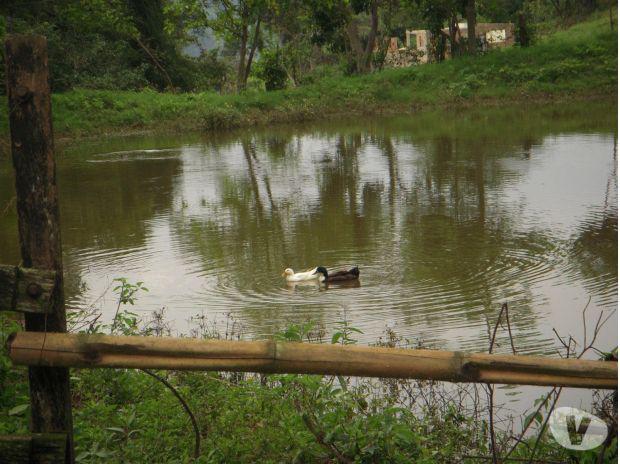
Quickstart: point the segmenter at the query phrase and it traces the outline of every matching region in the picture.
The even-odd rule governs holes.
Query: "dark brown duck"
[[[332,271],[331,274],[324,266],[320,266],[316,268],[315,273],[319,273],[323,275],[319,279],[320,282],[326,282],[331,283],[349,281],[355,280],[359,279],[359,270],[357,266],[347,270]]]

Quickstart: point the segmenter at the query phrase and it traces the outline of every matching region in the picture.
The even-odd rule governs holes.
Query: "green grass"
[[[529,48],[514,47],[493,51],[479,57],[464,57],[445,62],[400,69],[390,69],[363,76],[343,77],[330,68],[311,83],[295,88],[272,92],[250,91],[237,95],[221,95],[213,93],[178,94],[146,92],[78,90],[53,95],[54,128],[57,134],[75,136],[147,129],[196,130],[224,129],[270,123],[320,119],[329,115],[407,112],[424,107],[500,104],[509,101],[529,102],[548,99],[615,98],[617,91],[617,35],[610,30],[607,16],[603,15],[548,36]],[[0,113],[0,133],[8,134],[7,111]]]
[[[420,463],[435,464],[461,462],[474,464],[482,461],[466,456],[489,456],[488,411],[483,388],[479,387],[480,403],[463,399],[475,395],[474,386],[462,386],[459,391],[442,383],[410,380],[357,378],[353,379],[337,376],[291,375],[261,375],[215,372],[159,372],[185,399],[196,418],[201,444],[200,458],[192,459],[196,436],[185,412],[171,391],[142,371],[127,369],[71,369],[72,404],[76,453],[78,463],[226,463],[230,462],[299,463]],[[26,368],[12,366],[4,348],[8,333],[21,329],[20,324],[0,313],[0,435],[28,433],[29,400]],[[585,453],[571,452],[560,447],[547,433],[543,433],[536,458],[553,462],[595,462],[601,448]],[[314,324],[291,325],[278,336],[288,341],[319,340],[310,335],[318,333]],[[343,321],[331,342],[354,344],[355,329]],[[518,445],[512,457],[526,461],[537,435],[533,433]],[[154,334],[138,329],[133,317],[123,317],[119,326],[122,334]],[[378,344],[385,347],[401,346],[403,339],[389,330]],[[503,430],[497,429],[500,455],[505,456],[511,443]],[[605,463],[617,462],[617,444],[615,440],[605,452]],[[534,432],[540,428],[541,416],[533,427]],[[110,325],[97,327],[109,333]]]

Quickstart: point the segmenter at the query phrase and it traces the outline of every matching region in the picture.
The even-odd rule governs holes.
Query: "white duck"
[[[317,268],[313,268],[307,271],[295,273],[292,269],[288,268],[283,272],[282,276],[285,277],[287,282],[300,282],[316,280],[321,281],[325,278],[322,273],[317,272]]]

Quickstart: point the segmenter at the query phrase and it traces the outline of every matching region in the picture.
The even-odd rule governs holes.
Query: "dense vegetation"
[[[94,130],[111,129],[133,130],[147,128],[218,129],[281,121],[291,121],[322,118],[329,114],[349,114],[388,111],[405,112],[427,105],[460,105],[472,103],[498,103],[508,100],[587,97],[596,96],[607,98],[616,95],[617,77],[617,36],[610,30],[607,15],[597,15],[592,19],[551,35],[526,48],[516,47],[494,51],[481,56],[467,56],[444,62],[398,69],[388,69],[361,76],[345,76],[334,66],[319,67],[304,77],[302,86],[269,92],[249,88],[240,94],[158,92],[148,89],[139,92],[81,89],[55,94],[53,100],[55,131],[64,134],[87,134]],[[0,129],[6,134],[8,130],[7,113],[0,114]],[[272,79],[282,79],[277,75],[272,75]]]
[[[140,90],[146,88],[161,90],[228,92],[267,86],[267,90],[300,85],[318,66],[330,64],[346,74],[362,74],[382,69],[389,39],[395,37],[404,44],[406,30],[425,29],[433,32],[430,45],[432,58],[438,62],[446,58],[447,49],[454,56],[480,54],[483,48],[480,41],[468,41],[459,34],[459,22],[466,20],[470,29],[477,22],[514,22],[517,26],[516,41],[524,47],[533,43],[549,29],[570,24],[596,11],[611,8],[610,3],[602,0],[269,0],[90,0],[5,0],[0,6],[0,40],[8,31],[41,33],[48,37],[52,87],[55,92],[78,88],[117,90]],[[275,80],[268,78],[274,74],[286,77]],[[4,72],[0,60],[0,77]]]
[[[238,373],[163,372],[116,369],[85,370],[72,369],[71,374],[77,462],[89,463],[158,462],[202,462],[206,463],[245,462],[438,463],[479,462],[492,456],[489,432],[489,394],[484,386],[459,386],[426,381],[299,375],[253,375]],[[548,432],[540,433],[545,416],[554,403],[552,395],[538,399],[528,415],[521,418],[523,427],[531,431],[517,442],[507,428],[496,427],[493,434],[497,455],[526,460],[534,458],[559,462],[617,462],[616,437],[605,450],[601,447],[587,452],[572,452],[557,445]],[[0,357],[0,434],[26,433],[27,429],[28,398],[26,369],[13,368],[3,350]],[[160,336],[170,334],[163,313],[156,313],[150,320],[142,322],[131,312],[121,309],[114,323],[105,325],[98,322],[98,314],[84,310],[68,315],[71,328],[79,331]],[[223,327],[198,315],[189,335],[194,337],[238,339],[243,336],[234,320],[228,319]],[[294,342],[326,342],[324,329],[312,323],[287,327],[275,337]],[[345,318],[331,338],[332,343],[353,344],[357,331]],[[415,347],[415,343],[403,339],[389,329],[376,345],[387,347]],[[119,302],[133,302],[142,287],[120,279]],[[183,397],[196,419],[196,430],[171,390],[155,379],[153,375],[162,378]],[[9,317],[0,315],[0,341],[3,346],[8,333],[21,327]],[[614,417],[612,395],[599,396],[597,414],[607,413]],[[194,460],[197,435],[200,442],[199,458]],[[504,424],[508,417],[499,418],[494,408],[495,422]]]

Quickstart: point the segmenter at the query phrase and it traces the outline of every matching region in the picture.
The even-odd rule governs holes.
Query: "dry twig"
[[[200,440],[201,440],[199,427],[195,417],[189,406],[186,402],[174,387],[164,378],[147,369],[141,369],[142,371],[164,384],[175,396],[179,401],[191,420],[195,435],[194,456],[195,459],[198,459],[200,455]]]
[[[299,400],[295,400],[294,403],[301,415],[305,425],[315,438],[318,444],[324,448],[337,459],[340,464],[351,464],[354,462],[348,458],[332,443],[327,443],[325,440],[325,433],[319,429],[317,424],[313,419],[313,415],[309,412],[305,411]]]

